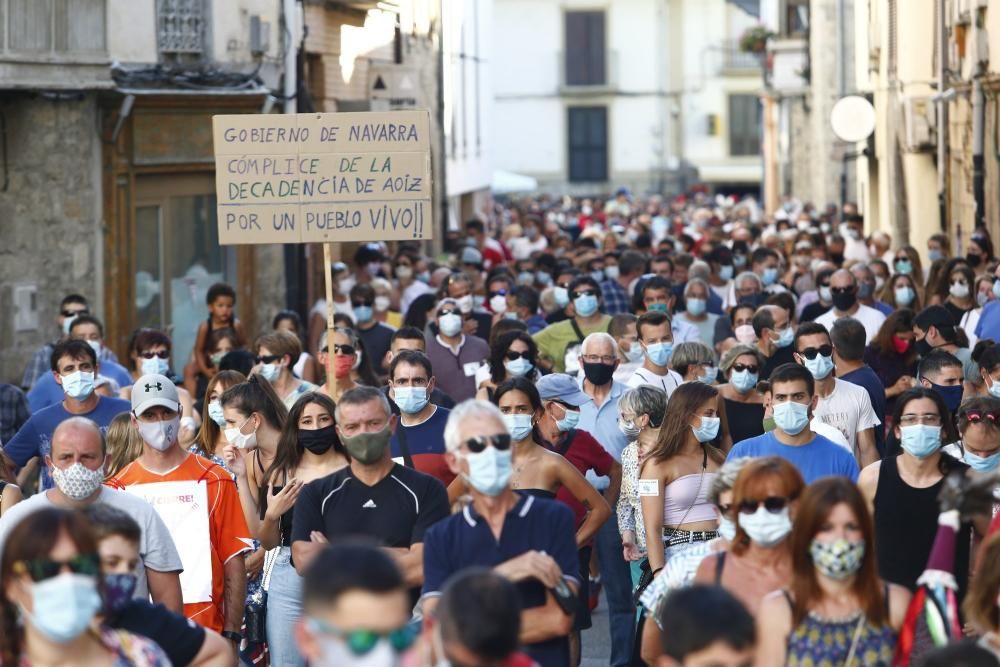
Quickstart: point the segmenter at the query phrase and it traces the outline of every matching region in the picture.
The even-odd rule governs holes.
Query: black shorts
[[[580,585],[578,606],[576,615],[573,626],[573,631],[579,631],[588,629],[592,627],[592,622],[589,604],[590,574],[590,565],[591,555],[593,547],[589,545],[578,550],[579,564],[580,568],[579,573]]]

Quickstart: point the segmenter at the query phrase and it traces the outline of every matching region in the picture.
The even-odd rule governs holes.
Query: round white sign
[[[857,142],[867,139],[875,129],[876,119],[874,107],[866,98],[859,96],[846,96],[837,101],[833,107],[831,114],[831,123],[833,131],[838,138],[846,142]]]

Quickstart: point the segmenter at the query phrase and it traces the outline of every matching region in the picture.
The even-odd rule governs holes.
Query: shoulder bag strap
[[[408,442],[405,428],[400,419],[400,422],[396,432],[397,433],[401,452],[403,456],[405,466],[411,468],[415,468],[410,450],[408,446]]]
[[[716,561],[715,574],[715,585],[721,585],[721,580],[722,578],[727,552],[723,551],[718,554]]]
[[[580,328],[577,323],[574,316],[574,318],[570,318],[570,322],[573,329],[577,336],[580,343],[582,343],[585,338],[585,336]]]
[[[849,652],[844,663],[844,667],[850,667],[851,663],[854,661],[858,643],[860,638],[861,631],[865,621],[865,615],[862,613],[858,620],[855,629]]]

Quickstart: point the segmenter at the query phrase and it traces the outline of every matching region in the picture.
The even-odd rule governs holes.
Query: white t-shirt
[[[843,447],[853,455],[854,452],[850,444],[842,432],[836,428],[825,423],[815,416],[810,422],[810,429],[815,433]]]
[[[700,337],[700,333],[698,327],[678,316],[671,317],[671,327],[674,345],[686,342],[704,342]],[[712,343],[707,343],[710,347]]]
[[[181,572],[183,568],[182,562],[166,525],[152,506],[141,498],[123,491],[104,486],[97,501],[116,508],[126,513],[138,523],[142,532],[139,546],[140,560],[137,584],[133,598],[147,599],[149,595],[146,577],[146,568],[159,572]],[[0,518],[0,555],[9,532],[22,520],[33,512],[58,507],[48,499],[48,492],[41,492],[26,499],[6,511]]]
[[[676,371],[668,370],[666,375],[657,375],[641,366],[635,372],[626,384],[630,388],[634,388],[646,384],[662,388],[668,398],[679,385],[683,383],[683,378]]]
[[[860,386],[835,378],[835,386],[833,392],[825,397],[820,397],[813,417],[839,430],[848,442],[850,451],[855,453],[856,449],[857,432],[880,425],[880,421],[875,414],[867,391]]]
[[[354,322],[354,313],[349,299],[344,302],[339,302],[334,299],[334,312],[343,314],[348,316]],[[319,299],[314,305],[309,315],[318,315],[325,320],[327,316],[327,303],[325,299]]]
[[[859,308],[857,312],[850,316],[858,321],[864,326],[866,333],[866,346],[870,343],[878,333],[879,329],[886,318],[884,314],[878,310],[859,303]],[[835,313],[835,309],[833,308],[817,318],[815,322],[824,325],[829,332],[837,320],[844,317]]]

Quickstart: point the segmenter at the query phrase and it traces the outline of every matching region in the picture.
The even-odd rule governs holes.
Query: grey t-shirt
[[[140,566],[138,572],[138,581],[134,597],[148,599],[149,594],[145,572],[147,568],[159,572],[181,572],[183,567],[178,553],[166,526],[152,506],[141,498],[126,492],[102,486],[97,502],[105,503],[126,513],[138,523],[142,531],[139,548],[140,554]],[[33,512],[49,508],[57,507],[48,497],[52,490],[37,494],[17,504],[0,516],[0,558],[8,534],[20,521]]]

